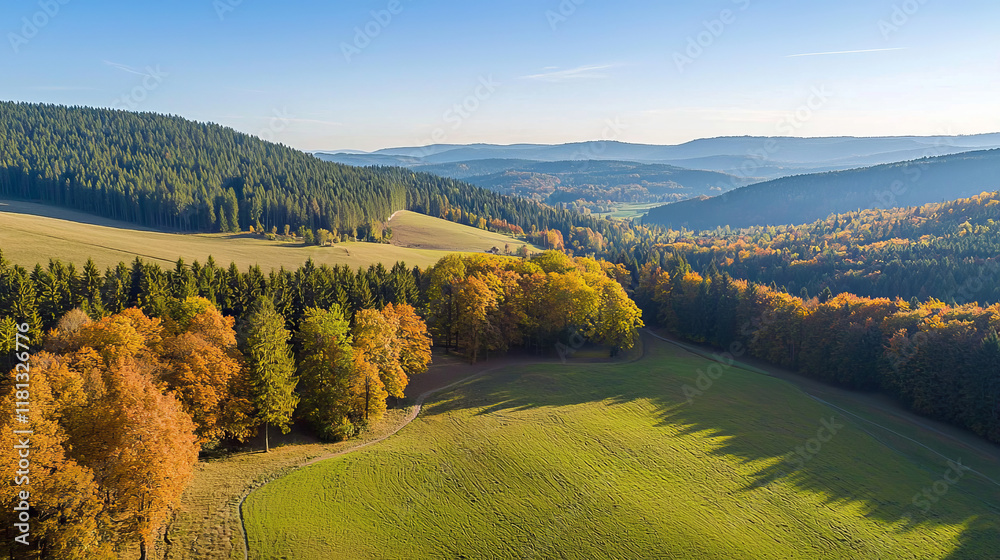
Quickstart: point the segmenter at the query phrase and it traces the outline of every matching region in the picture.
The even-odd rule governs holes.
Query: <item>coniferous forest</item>
[[[380,228],[396,210],[408,209],[485,229],[556,230],[568,238],[575,229],[587,229],[616,244],[625,242],[631,226],[551,207],[521,198],[504,196],[455,180],[393,167],[356,168],[320,160],[302,152],[217,125],[193,122],[179,117],[103,109],[8,102],[0,102],[0,195],[61,206],[149,227],[201,232],[270,231],[305,228],[356,237],[359,229]]]

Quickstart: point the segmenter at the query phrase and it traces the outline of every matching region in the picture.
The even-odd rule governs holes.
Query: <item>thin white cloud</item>
[[[102,61],[107,65],[118,69],[127,72],[142,76],[146,76],[147,74],[143,72],[134,69],[126,65],[106,60]]]
[[[604,79],[609,77],[607,73],[601,72],[614,67],[614,65],[589,65],[565,70],[556,70],[530,75],[522,76],[518,79],[534,80],[552,82],[562,82],[585,79]]]
[[[32,86],[27,89],[38,91],[99,91],[98,88],[81,86]]]
[[[907,47],[896,47],[894,48],[886,48],[870,49],[858,50],[836,51],[825,52],[807,53],[788,55],[785,56],[789,58],[794,57],[819,56],[862,53],[892,51],[905,50]]]

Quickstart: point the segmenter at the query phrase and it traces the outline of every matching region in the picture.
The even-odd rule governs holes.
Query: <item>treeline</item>
[[[723,227],[706,235],[694,235],[689,232],[667,232],[666,237],[639,249],[638,262],[669,268],[675,255],[682,256],[695,270],[707,275],[723,271],[734,277],[770,286],[807,299],[828,289],[834,294],[848,292],[863,296],[926,300],[936,298],[952,305],[974,302],[1000,303],[1000,284],[994,280],[1000,276],[1000,193],[984,193],[975,197],[919,207],[864,211],[832,215],[823,220],[800,226],[758,227],[735,231]]]
[[[630,277],[622,267],[584,257],[571,258],[557,251],[548,251],[527,260],[481,255],[465,256],[451,255],[444,258],[424,274],[429,325],[439,345],[459,349],[473,361],[483,352],[503,352],[512,347],[524,347],[544,352],[564,345],[570,340],[581,340],[610,347],[612,355],[633,346],[638,328],[642,328],[641,312],[625,291],[621,283]]]
[[[350,323],[360,310],[384,308],[388,304],[413,306],[432,323],[449,325],[458,315],[451,303],[442,308],[440,298],[450,302],[455,290],[461,290],[465,282],[484,282],[509,318],[501,338],[507,342],[480,347],[491,350],[532,345],[543,351],[559,330],[578,329],[596,342],[620,348],[630,347],[628,339],[641,324],[637,310],[624,287],[631,285],[631,272],[624,266],[584,257],[571,258],[553,250],[526,259],[488,255],[447,256],[426,271],[397,263],[388,269],[380,263],[354,270],[346,266],[317,266],[311,259],[294,271],[282,268],[265,273],[258,265],[241,270],[234,264],[222,268],[210,256],[206,263],[178,261],[168,270],[139,258],[100,271],[91,259],[81,268],[52,259],[47,266],[36,265],[31,271],[7,262],[0,251],[0,309],[6,312],[0,320],[0,333],[11,333],[15,319],[29,324],[31,337],[37,341],[67,313],[77,307],[96,319],[134,307],[151,317],[169,317],[172,302],[198,296],[240,324],[257,300],[263,296],[270,301],[290,332],[298,332],[310,308],[329,309],[336,307]],[[453,348],[472,349],[442,333],[436,343]],[[622,330],[617,336],[610,334],[611,325],[596,326],[617,316]],[[10,369],[10,353],[0,345],[0,366]],[[556,310],[564,317],[558,320],[541,319],[542,314]],[[13,342],[13,336],[0,337],[0,343]],[[439,315],[446,309],[453,314],[447,317]]]
[[[621,248],[629,244],[635,233],[630,223],[598,219],[515,197],[503,196],[466,183],[396,167],[351,167],[320,160],[307,154],[217,125],[192,122],[179,117],[103,109],[8,102],[0,102],[0,196],[38,201],[146,226],[188,231],[266,231],[327,230],[338,236],[365,238],[364,231],[379,230],[395,210],[407,209],[484,228],[507,232],[557,229],[568,236],[572,227],[588,227]]]
[[[346,266],[318,266],[310,259],[299,269],[292,271],[283,268],[266,273],[257,265],[242,271],[233,264],[222,268],[210,257],[204,265],[196,261],[190,265],[179,259],[172,268],[165,270],[156,263],[145,262],[137,257],[131,264],[121,263],[102,272],[90,259],[80,270],[73,264],[51,259],[47,266],[37,265],[30,271],[19,266],[11,266],[0,253],[0,310],[31,325],[31,334],[37,338],[55,325],[66,312],[78,307],[96,318],[135,307],[154,318],[168,315],[169,300],[198,296],[206,299],[228,316],[241,319],[259,296],[266,295],[271,299],[291,330],[297,330],[309,307],[328,309],[336,304],[349,320],[357,310],[383,307],[387,303],[416,305],[420,298],[421,271],[398,262],[388,270],[380,263],[356,271]]]
[[[695,272],[681,259],[677,259],[667,271],[651,264],[643,268],[637,298],[668,330],[691,341],[706,343],[725,349],[730,357],[753,356],[812,377],[854,389],[879,390],[896,398],[916,412],[963,427],[995,442],[1000,440],[1000,303],[985,308],[973,303],[953,306],[931,298],[925,301],[860,297],[845,293],[834,296],[828,291],[808,300],[744,280],[733,280],[724,272],[704,276]],[[705,387],[693,384],[685,388],[688,398],[695,399]]]

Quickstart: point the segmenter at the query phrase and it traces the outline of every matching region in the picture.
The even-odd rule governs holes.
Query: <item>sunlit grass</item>
[[[521,367],[472,381],[428,404],[420,417],[394,437],[375,446],[298,471],[252,494],[245,505],[253,558],[843,558],[1000,558],[1000,519],[987,503],[997,501],[996,487],[974,495],[962,491],[962,480],[926,513],[914,510],[911,497],[941,475],[933,459],[899,452],[784,381],[730,368],[693,402],[687,403],[680,389],[710,362],[656,341],[644,359],[626,365],[577,364]],[[800,466],[791,463],[796,447],[807,445],[825,420],[835,417],[843,426]]]
[[[477,251],[489,249],[503,236],[424,216],[419,230],[428,232],[428,240],[420,247],[407,247],[385,244],[348,242],[326,247],[306,246],[298,242],[270,241],[262,237],[248,234],[179,234],[154,231],[65,209],[14,201],[0,201],[0,248],[8,261],[30,268],[37,263],[45,264],[51,258],[74,263],[80,268],[91,257],[101,270],[121,262],[129,263],[137,256],[165,267],[171,266],[181,256],[189,264],[196,259],[203,264],[210,255],[223,267],[234,261],[242,270],[257,263],[266,271],[282,267],[295,270],[310,258],[318,264],[345,264],[355,268],[381,262],[390,265],[402,260],[409,266],[427,267],[451,252],[451,240],[461,233],[462,246]],[[468,231],[482,233],[479,238]]]

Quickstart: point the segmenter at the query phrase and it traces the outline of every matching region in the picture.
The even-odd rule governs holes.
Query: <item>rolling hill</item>
[[[688,200],[651,209],[644,219],[647,223],[662,225],[676,229],[705,230],[723,226],[738,228],[762,225],[801,224],[824,218],[831,214],[867,209],[914,206],[963,198],[1000,189],[1000,150],[986,150],[928,158],[911,161],[843,171],[787,177],[740,188],[716,197]]]
[[[719,194],[757,181],[757,178],[745,178],[725,173],[683,168],[672,165],[609,160],[537,161],[517,159],[488,159],[426,165],[406,156],[371,155],[367,165],[391,164],[386,158],[393,159],[391,165],[402,165],[419,171],[461,180],[497,193],[522,197],[549,204],[569,203],[579,201],[583,205],[598,203],[628,204],[677,201],[698,196]],[[320,159],[354,165],[364,165],[366,156],[347,154],[316,154]]]
[[[819,386],[806,389],[738,367],[730,368],[697,400],[688,403],[680,389],[716,363],[647,337],[645,357],[633,363],[528,365],[485,374],[431,400],[414,422],[385,442],[297,470],[249,495],[244,508],[251,558],[293,557],[301,560],[351,558],[715,558],[934,559],[988,558],[1000,554],[996,504],[998,467],[996,456],[882,408],[882,404]],[[960,457],[967,470],[925,507],[913,497],[940,481],[949,460]]]
[[[309,154],[213,124],[199,123],[174,116],[103,109],[0,101],[0,197],[55,205],[145,227],[203,233],[233,233],[255,229],[324,229],[356,238],[359,232],[377,231],[394,211],[405,209],[442,217],[452,214],[511,223],[525,230],[556,228],[569,235],[572,227],[590,227],[609,237],[614,226],[600,220],[518,198],[502,196],[470,184],[398,167],[352,167],[319,160]]]
[[[710,171],[691,170],[663,164],[642,164],[631,162],[605,161],[522,162],[514,160],[487,160],[483,162],[468,162],[420,167],[422,171],[448,176],[478,165],[483,167],[502,161],[511,162],[511,166],[479,175],[465,176],[463,180],[501,194],[520,196],[551,204],[579,201],[586,203],[612,202],[623,203],[671,202],[703,195],[715,195],[752,182],[732,175]]]
[[[633,144],[615,141],[597,141],[552,145],[530,144],[500,145],[485,144],[453,145],[448,144],[419,147],[382,149],[367,154],[354,151],[350,153],[316,152],[318,158],[358,165],[396,165],[408,167],[497,159],[512,159],[553,162],[557,161],[608,160],[667,164],[686,168],[723,172],[740,176],[773,178],[798,174],[842,169],[902,161],[932,155],[940,155],[1000,147],[1000,133],[962,136],[842,137],[805,138],[785,137],[724,137],[700,139],[677,145]]]
[[[226,264],[234,261],[241,270],[258,263],[265,270],[282,267],[293,270],[310,258],[318,264],[346,264],[354,268],[381,262],[388,265],[402,260],[411,266],[427,267],[452,251],[482,252],[505,242],[517,243],[510,237],[414,213],[393,220],[394,244],[348,242],[329,247],[307,246],[297,242],[278,242],[247,234],[184,234],[153,230],[69,210],[25,202],[0,200],[0,249],[5,259],[28,268],[55,259],[80,265],[91,257],[101,269],[133,260],[137,255],[168,268],[181,256],[189,263],[194,260],[204,263],[210,255],[218,262]]]
[[[539,247],[520,239],[459,224],[409,211],[399,211],[393,215],[388,224],[392,230],[392,245],[414,249],[428,249],[440,251],[473,252],[487,251],[495,247],[503,251],[508,244],[512,253],[525,244],[531,253],[543,251]]]

